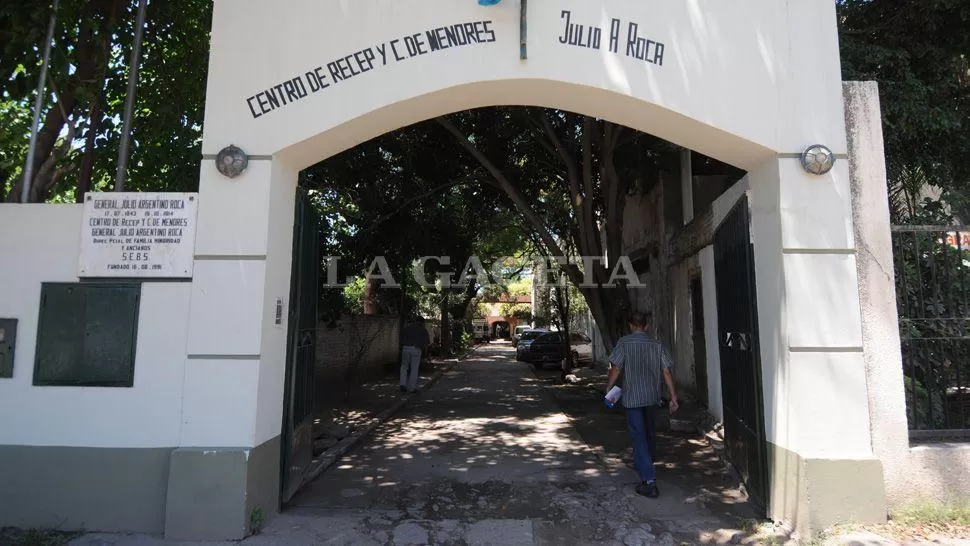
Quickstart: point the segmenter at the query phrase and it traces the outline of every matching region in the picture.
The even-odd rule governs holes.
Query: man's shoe
[[[399,388],[401,393],[403,393],[407,391],[407,388],[404,386],[400,386]]]
[[[636,493],[645,496],[649,498],[657,498],[659,495],[659,490],[655,482],[643,482],[636,486]]]

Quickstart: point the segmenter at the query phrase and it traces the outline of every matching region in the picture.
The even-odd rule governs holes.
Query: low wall
[[[395,316],[367,315],[344,315],[334,326],[322,323],[318,326],[315,377],[319,390],[324,393],[335,392],[346,388],[348,379],[356,381],[365,381],[379,377],[388,371],[388,367],[396,363],[399,357],[399,318]]]
[[[191,292],[190,282],[142,283],[133,387],[105,387],[33,386],[34,367],[42,282],[77,282],[80,232],[83,212],[82,205],[0,204],[0,318],[19,319],[12,378],[0,378],[0,414],[5,416],[0,431],[0,507],[0,526],[44,527],[160,533],[163,529],[170,453],[182,443],[183,383],[186,371],[187,317]]]

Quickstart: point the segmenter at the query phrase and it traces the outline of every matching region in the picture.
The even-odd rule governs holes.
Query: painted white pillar
[[[180,442],[171,459],[165,529],[167,539],[220,540],[244,538],[250,513],[258,508],[268,515],[277,512],[279,499],[280,441],[285,373],[287,312],[290,282],[295,191],[298,172],[276,161],[256,158],[243,174],[232,180],[219,174],[212,160],[204,160],[201,170],[195,273],[192,283]],[[275,324],[277,299],[281,299],[284,320]]]
[[[724,420],[721,385],[720,352],[717,307],[715,265],[715,259],[713,246],[707,246],[698,254],[702,277],[703,304],[705,332],[705,345],[707,373],[708,403],[708,410],[719,422]]]
[[[693,190],[692,153],[690,149],[681,149],[680,154],[680,166],[683,224],[685,225],[693,219],[694,215]]]
[[[275,325],[276,297],[282,298],[285,312],[288,301],[296,173],[268,160],[251,161],[246,172],[233,180],[218,174],[212,161],[204,161],[201,174],[198,236],[187,348],[188,357],[181,446],[226,446],[255,447],[279,435],[281,424],[283,374],[285,357],[286,313],[282,324]]]
[[[803,171],[796,152],[771,159],[749,175],[756,272],[768,456],[772,470],[769,516],[790,521],[802,534],[844,521],[883,521],[886,515],[882,468],[873,455],[869,431],[869,414],[856,267],[849,179],[844,142],[826,143],[841,156],[832,171],[820,177]]]

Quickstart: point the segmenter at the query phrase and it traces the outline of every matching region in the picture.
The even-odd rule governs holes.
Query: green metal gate
[[[296,199],[291,281],[288,316],[287,354],[282,435],[281,486],[281,503],[287,503],[304,483],[312,461],[312,435],[314,392],[314,375],[320,264],[320,219],[310,203],[307,191],[299,187]]]
[[[750,498],[763,511],[767,505],[769,479],[764,419],[764,409],[758,329],[753,245],[750,238],[750,218],[747,198],[743,198],[735,207],[717,230],[714,244],[720,363],[726,449],[729,459],[744,482]]]

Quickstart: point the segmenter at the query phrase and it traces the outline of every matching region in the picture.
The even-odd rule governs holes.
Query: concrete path
[[[722,518],[715,517],[672,481],[660,477],[661,498],[651,501],[632,492],[638,477],[625,465],[603,459],[588,447],[528,366],[514,362],[511,346],[496,344],[479,349],[471,360],[464,361],[348,454],[296,497],[283,514],[268,521],[261,533],[242,542],[247,545],[364,544],[382,545],[435,544],[501,545],[670,544],[731,541],[737,532]],[[150,538],[89,535],[74,542],[76,546],[161,544]]]

